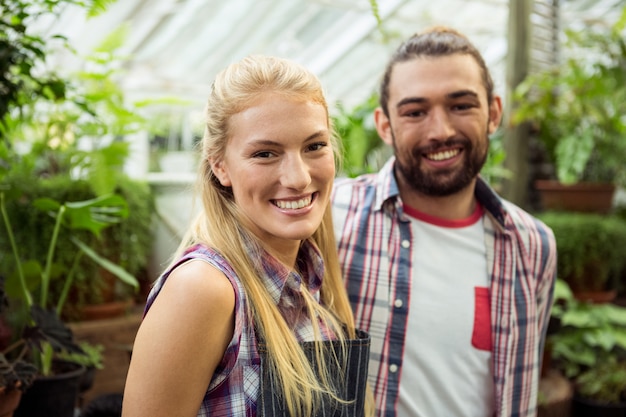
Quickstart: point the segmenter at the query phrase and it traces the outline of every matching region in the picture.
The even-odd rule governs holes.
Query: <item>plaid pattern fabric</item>
[[[346,285],[356,318],[356,326],[370,333],[372,339],[369,372],[369,381],[376,397],[377,416],[395,417],[401,375],[405,335],[407,331],[408,305],[393,305],[398,296],[410,294],[412,236],[408,217],[404,213],[393,171],[395,159],[391,158],[378,174],[367,174],[355,179],[337,179],[333,192],[333,216],[340,260]],[[541,357],[548,323],[556,273],[556,245],[552,230],[516,206],[502,199],[479,177],[474,195],[485,210],[483,217],[487,262],[489,266],[493,366],[497,417],[535,416]]]
[[[147,312],[173,269],[190,259],[199,259],[209,263],[227,276],[235,291],[235,326],[234,333],[221,362],[214,373],[198,414],[199,417],[244,416],[249,417],[256,416],[260,392],[260,358],[258,350],[258,342],[254,328],[254,324],[248,310],[247,297],[241,282],[227,261],[217,251],[202,245],[195,245],[187,250],[178,262],[158,278],[148,297],[145,310]],[[266,253],[258,260],[259,276],[263,281],[287,322],[293,330],[297,340],[301,342],[314,340],[311,322],[305,314],[301,314],[303,305],[301,287],[304,277],[308,283],[308,289],[314,298],[318,300],[324,271],[323,261],[317,248],[310,242],[304,242],[298,256],[298,264],[301,275],[286,268],[278,261]],[[331,340],[330,332],[323,329],[322,336],[323,340]],[[250,249],[250,256],[258,256]]]

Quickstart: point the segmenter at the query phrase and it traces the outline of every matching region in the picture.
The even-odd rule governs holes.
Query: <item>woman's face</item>
[[[212,164],[213,171],[223,186],[232,187],[234,199],[248,227],[273,254],[295,254],[301,240],[310,237],[319,226],[328,203],[335,173],[335,167],[327,116],[325,108],[320,104],[297,100],[274,93],[265,93],[255,100],[250,107],[232,117],[229,123],[231,135],[227,144],[223,159]]]

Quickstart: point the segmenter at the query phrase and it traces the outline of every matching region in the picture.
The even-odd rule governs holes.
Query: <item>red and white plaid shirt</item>
[[[405,337],[407,333],[408,303],[393,303],[397,299],[410,293],[412,271],[411,254],[413,243],[408,216],[404,213],[393,171],[395,159],[391,158],[378,174],[367,174],[355,179],[337,179],[333,192],[333,216],[340,260],[349,295],[356,317],[356,326],[369,333],[372,339],[369,369],[369,381],[376,397],[377,416],[395,417],[400,383]],[[516,206],[500,198],[480,177],[476,185],[475,196],[484,209],[485,244],[489,269],[493,368],[496,403],[494,407],[498,417],[535,417],[542,353],[551,308],[556,268],[556,245],[553,233],[547,226]]]

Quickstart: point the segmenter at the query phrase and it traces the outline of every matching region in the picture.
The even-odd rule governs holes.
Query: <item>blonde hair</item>
[[[230,118],[250,106],[253,101],[261,95],[269,92],[304,101],[320,104],[326,109],[329,129],[333,131],[323,90],[317,77],[295,62],[275,57],[261,56],[250,56],[229,66],[217,75],[209,96],[206,113],[207,118],[197,184],[197,188],[203,207],[181,243],[176,258],[187,247],[196,243],[203,243],[216,249],[228,260],[241,281],[249,300],[250,311],[260,337],[264,339],[268,347],[268,358],[276,383],[282,386],[285,401],[291,415],[312,416],[320,402],[320,395],[328,394],[337,401],[344,401],[335,394],[330,377],[331,370],[341,369],[337,363],[325,363],[322,359],[322,345],[317,343],[318,379],[289,327],[258,276],[259,264],[262,243],[241,226],[240,215],[230,187],[222,186],[211,169],[211,161],[222,159],[229,140]],[[349,337],[355,337],[353,314],[342,282],[333,230],[330,203],[319,227],[310,238],[322,254],[325,266],[320,304],[307,291],[303,291],[308,314],[313,324],[316,339],[320,339],[319,319],[335,333],[340,341],[344,341],[343,328]],[[259,255],[251,257],[247,249],[252,245]],[[333,148],[337,150],[337,142],[333,132]]]

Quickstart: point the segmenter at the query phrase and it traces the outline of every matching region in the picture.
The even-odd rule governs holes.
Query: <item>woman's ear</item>
[[[226,187],[230,187],[232,184],[229,177],[228,172],[225,168],[224,162],[221,158],[220,160],[211,160],[210,162],[211,168],[215,176],[219,181],[222,186]]]

